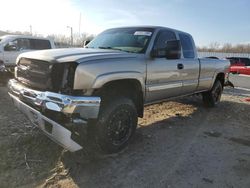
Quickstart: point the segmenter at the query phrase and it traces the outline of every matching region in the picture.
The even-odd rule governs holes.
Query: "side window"
[[[170,31],[166,31],[168,30],[164,31],[161,31],[158,36],[155,43],[153,50],[158,52],[158,57],[165,57],[166,53],[164,52],[166,52],[166,48],[167,42],[172,40],[176,40],[176,36],[174,32]]]
[[[16,39],[10,42],[6,45],[4,50],[7,51],[19,51],[26,50],[30,49],[30,44],[28,39],[27,39],[19,38],[21,39]]]
[[[18,44],[18,40],[14,40],[12,41],[7,43],[4,47],[4,51],[19,51]]]
[[[29,38],[30,42],[31,49],[35,50],[50,49],[51,49],[51,45],[49,41],[50,40],[35,39],[30,39]]]
[[[247,59],[245,64],[247,64],[244,66],[250,66],[250,59]]]
[[[17,44],[18,50],[29,50],[30,48],[30,44],[28,39],[24,39],[20,38],[22,39],[17,39]]]
[[[182,34],[179,34],[181,44],[184,58],[194,58],[195,56],[193,44],[191,39],[189,35],[184,34],[180,33]]]
[[[244,58],[242,58],[241,60],[241,64],[242,63],[246,66],[250,66],[250,59]]]

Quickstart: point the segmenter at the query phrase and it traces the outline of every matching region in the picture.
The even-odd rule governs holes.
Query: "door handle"
[[[183,69],[184,67],[184,65],[180,63],[178,64],[177,65],[178,70],[179,69]]]

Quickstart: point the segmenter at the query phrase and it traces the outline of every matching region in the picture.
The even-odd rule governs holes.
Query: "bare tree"
[[[68,36],[60,34],[50,34],[52,35],[48,35],[47,38],[50,38],[54,40],[56,45],[56,47],[63,48],[67,48],[72,47],[71,43],[71,39]],[[78,34],[73,34],[73,47],[83,47],[83,44],[85,40],[92,40],[95,36],[95,35],[87,33],[81,33],[80,35]],[[2,35],[8,34],[25,35],[31,35],[30,32],[26,31],[24,32],[16,31],[12,31],[6,30],[8,31],[1,31]],[[43,35],[37,33],[33,33],[32,36],[43,37]]]
[[[219,49],[220,48],[220,44],[217,42],[213,42],[209,44],[209,49]]]
[[[211,43],[208,47],[205,46],[201,47],[197,47],[198,51],[205,52],[216,52],[233,53],[250,53],[250,43],[248,44],[241,44],[233,45],[229,43],[224,43],[226,44],[221,45],[217,42],[213,42],[215,43]]]

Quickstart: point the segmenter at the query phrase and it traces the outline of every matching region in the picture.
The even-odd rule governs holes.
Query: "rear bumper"
[[[79,150],[82,148],[78,143],[71,139],[72,132],[63,126],[49,118],[44,115],[43,112],[45,110],[49,110],[54,112],[61,113],[70,118],[72,122],[72,124],[76,123],[77,124],[86,122],[86,120],[90,119],[94,119],[98,117],[99,110],[100,104],[100,97],[85,97],[71,96],[50,92],[43,92],[35,90],[30,89],[22,85],[18,82],[13,79],[8,82],[9,94],[12,100],[16,107],[26,115],[32,123],[40,128],[49,137],[63,147],[68,150],[72,152]]]

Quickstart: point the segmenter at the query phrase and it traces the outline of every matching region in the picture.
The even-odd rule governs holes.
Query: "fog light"
[[[45,106],[46,106],[47,109],[54,111],[60,112],[62,110],[60,106],[59,105],[52,102],[46,102]]]

